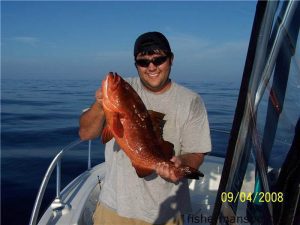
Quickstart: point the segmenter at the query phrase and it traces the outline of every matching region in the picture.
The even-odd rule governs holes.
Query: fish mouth
[[[115,91],[120,83],[121,79],[121,77],[116,73],[114,73],[110,72],[107,76],[106,78],[107,82],[107,88],[112,91]]]
[[[108,91],[113,92],[117,89],[118,85],[120,84],[121,78],[117,73],[109,72],[106,77],[103,81],[102,88],[105,90],[103,90],[105,98],[106,97],[108,97]]]
[[[113,110],[117,109],[117,108],[114,104],[114,102],[112,98],[113,94],[118,87],[121,81],[121,78],[117,73],[109,72],[106,77],[103,81],[102,86],[103,99],[104,99],[103,103],[106,107],[107,108]],[[110,104],[107,104],[105,99],[107,99],[109,103]]]

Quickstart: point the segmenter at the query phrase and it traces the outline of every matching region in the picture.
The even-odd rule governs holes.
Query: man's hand
[[[96,90],[95,95],[96,102],[100,104],[102,108],[102,101],[103,99],[102,88],[100,87]]]
[[[96,138],[100,136],[102,132],[103,126],[105,120],[105,116],[102,105],[103,98],[102,91],[101,87],[99,87],[95,93],[95,101],[90,108],[81,115],[79,123],[80,123],[79,135],[82,140],[90,140]]]
[[[202,153],[188,153],[177,156],[174,156],[169,160],[174,163],[175,167],[178,167],[182,165],[186,165],[192,167],[196,169],[201,165],[204,159],[204,154]],[[156,169],[156,173],[164,179],[170,182],[176,183],[182,179],[175,176],[174,171],[170,169],[169,165],[166,163],[161,163],[157,165]]]
[[[156,173],[164,179],[170,182],[177,183],[181,178],[176,177],[173,170],[172,171],[167,163],[159,163],[156,168]],[[182,165],[182,159],[181,161],[180,156],[174,156],[169,160],[174,163],[175,167],[180,167],[178,166]]]

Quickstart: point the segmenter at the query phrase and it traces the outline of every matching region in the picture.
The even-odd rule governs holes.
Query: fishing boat
[[[300,1],[258,1],[255,15],[241,84],[232,127],[229,135],[225,157],[213,154],[207,156],[201,170],[205,175],[203,179],[190,181],[189,186],[192,200],[193,212],[184,216],[184,224],[249,224],[292,225],[300,224],[300,130],[299,111],[300,113],[299,95],[300,91],[299,49]],[[65,154],[78,146],[83,141],[75,140],[60,151],[52,161],[43,179],[34,204],[29,225],[42,224],[92,224],[92,218],[105,177],[105,162],[91,167],[91,150],[93,145],[92,140],[88,141],[88,157],[87,170],[81,174],[61,190],[61,161]],[[41,215],[40,209],[45,191],[51,176],[56,170],[56,197],[46,211]]]

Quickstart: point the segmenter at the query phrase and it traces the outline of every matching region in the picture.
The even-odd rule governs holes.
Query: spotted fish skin
[[[103,99],[102,103],[106,119],[106,125],[103,130],[102,135],[102,142],[105,143],[114,138],[121,148],[129,158],[139,177],[144,177],[152,174],[155,170],[158,164],[168,164],[170,169],[174,171],[175,176],[179,178],[184,178],[198,179],[204,175],[201,172],[191,167],[183,165],[179,167],[175,167],[174,163],[170,161],[170,160],[173,155],[173,144],[163,140],[162,135],[163,118],[164,114],[157,112],[147,110],[142,100],[133,88],[122,77],[115,73],[109,73],[103,81],[102,84],[102,89]]]

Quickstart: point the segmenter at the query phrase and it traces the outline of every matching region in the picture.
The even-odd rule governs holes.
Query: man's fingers
[[[170,181],[175,183],[176,182],[179,180],[175,174],[174,169],[172,169],[168,163],[164,163],[165,162],[161,163],[158,163],[157,168],[156,166],[156,171],[158,175],[162,177],[164,179],[170,182]]]
[[[99,88],[98,88],[95,94],[95,97],[97,102],[102,104],[103,94],[102,96],[102,91],[101,87]]]
[[[174,163],[175,167],[180,167],[178,166],[182,165],[182,161],[179,157],[175,156],[174,156],[169,160],[172,161]]]

